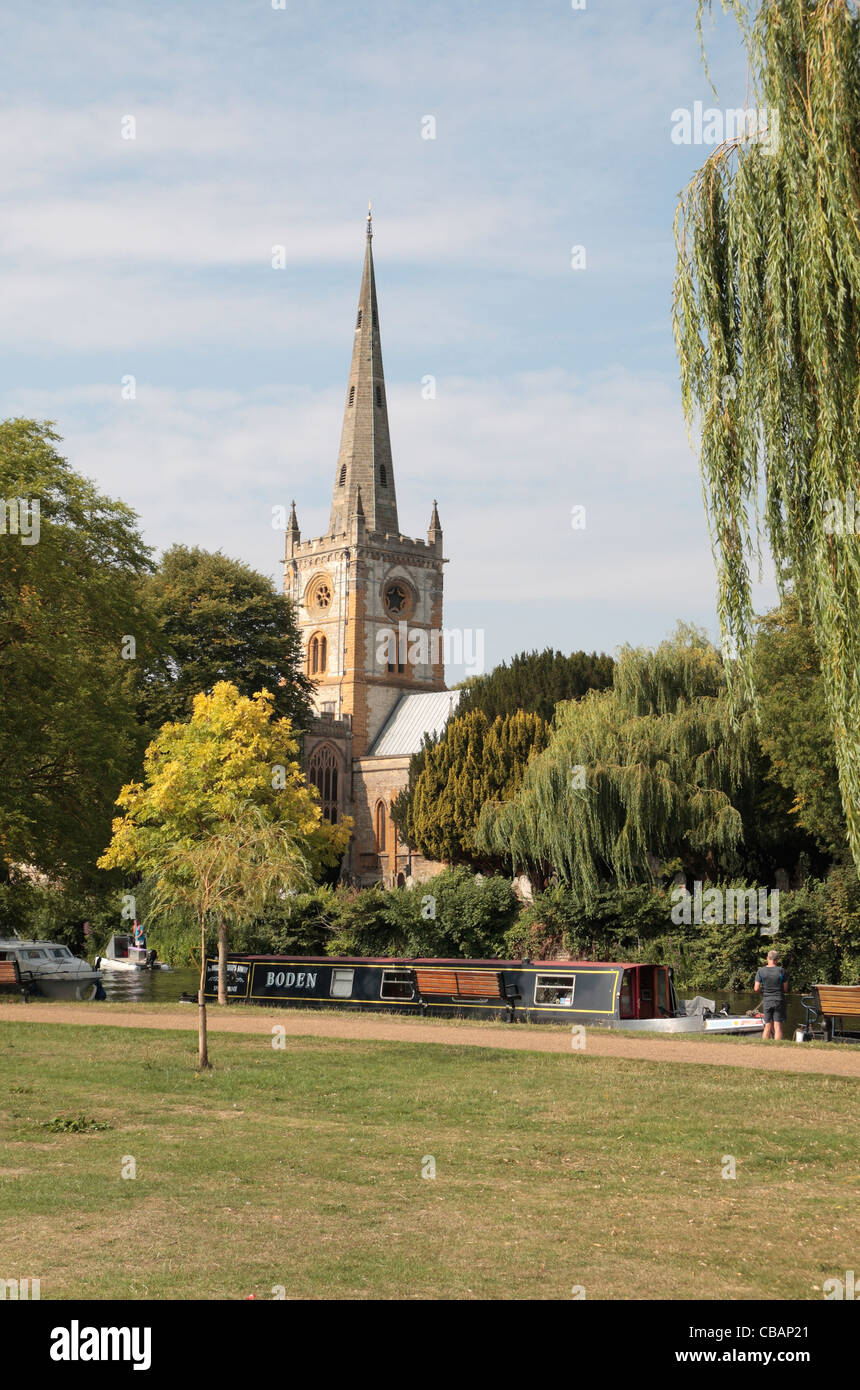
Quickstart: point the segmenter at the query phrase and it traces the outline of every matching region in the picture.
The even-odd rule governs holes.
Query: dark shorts
[[[784,998],[779,1000],[773,1000],[765,999],[763,1002],[763,1014],[765,1023],[770,1023],[777,1022],[784,1023],[786,1019],[786,1006]]]

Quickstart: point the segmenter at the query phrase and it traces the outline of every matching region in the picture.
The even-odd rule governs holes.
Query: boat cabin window
[[[21,953],[25,959],[44,959],[46,953],[42,950],[26,950]]]
[[[561,975],[537,974],[535,988],[535,1004],[551,1005],[557,1007],[571,1007],[573,1003],[575,976],[571,975]]]
[[[633,986],[633,971],[626,969],[623,973],[620,995],[620,1018],[635,1018],[635,1000]]]
[[[414,995],[411,971],[383,970],[381,984],[380,997],[384,999],[412,999]]]
[[[71,952],[65,947],[52,949],[50,954],[55,959],[63,960],[68,958],[71,956]]]
[[[672,1012],[670,997],[668,971],[666,967],[658,967],[656,971],[657,981],[657,993],[658,1015],[663,1016],[670,1016]]]
[[[332,970],[330,993],[331,997],[350,998],[353,992],[354,970],[337,968]]]

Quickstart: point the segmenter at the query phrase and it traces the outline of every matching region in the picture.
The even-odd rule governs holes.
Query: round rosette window
[[[323,614],[330,610],[333,600],[333,585],[331,579],[324,574],[312,581],[308,591],[307,604],[308,608],[318,613]]]
[[[411,616],[414,609],[414,595],[410,585],[402,579],[393,579],[386,582],[383,591],[383,601],[387,613],[394,619],[405,619]]]

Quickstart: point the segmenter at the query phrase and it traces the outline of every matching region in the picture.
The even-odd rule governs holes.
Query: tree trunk
[[[227,929],[226,924],[223,920],[219,920],[218,927],[218,1002],[220,1006],[228,1004],[227,987]]]
[[[206,1009],[205,1002],[206,960],[206,927],[204,914],[201,918],[201,970],[198,994],[198,1071],[209,1069]]]
[[[198,994],[199,1014],[198,1037],[198,1070],[204,1070],[210,1067],[208,1056],[207,1024],[205,998],[202,988]]]

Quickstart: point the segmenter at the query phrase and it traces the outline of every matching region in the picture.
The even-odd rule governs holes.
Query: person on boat
[[[133,926],[133,943],[135,947],[146,948],[146,938],[145,931],[141,923],[135,920]]]
[[[754,986],[755,993],[762,993],[762,1007],[765,1025],[762,1036],[766,1041],[772,1037],[776,1040],[783,1040],[783,1025],[786,1020],[786,1005],[785,996],[788,991],[788,980],[785,972],[779,964],[779,956],[775,948],[767,952],[767,964],[757,970]]]

